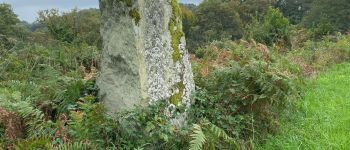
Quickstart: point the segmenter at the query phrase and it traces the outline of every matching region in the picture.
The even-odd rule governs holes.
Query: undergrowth
[[[251,41],[217,41],[199,49],[192,61],[193,65],[197,90],[194,94],[192,108],[188,112],[187,123],[182,128],[171,125],[164,111],[165,104],[159,103],[146,108],[139,107],[131,112],[123,112],[113,117],[108,114],[103,105],[96,96],[98,91],[95,85],[95,80],[98,68],[96,63],[99,58],[100,52],[96,47],[78,43],[68,43],[50,39],[45,43],[22,41],[18,42],[10,49],[0,48],[0,108],[9,119],[0,119],[0,145],[5,149],[76,149],[205,149],[252,149],[255,143],[263,143],[262,139],[271,134],[277,134],[280,130],[280,114],[291,111],[297,100],[304,95],[301,87],[305,85],[303,78],[316,75],[328,66],[350,60],[350,35],[336,35],[317,42],[309,41],[305,42],[302,47],[283,53],[275,46],[270,47]],[[14,130],[14,126],[22,130]],[[0,114],[0,118],[6,116]]]

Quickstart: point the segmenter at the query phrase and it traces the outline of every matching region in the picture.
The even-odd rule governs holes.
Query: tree
[[[239,4],[239,8],[238,8],[241,19],[245,24],[247,24],[251,22],[253,18],[260,20],[262,20],[267,12],[269,7],[275,5],[276,1],[277,0],[239,0]],[[230,0],[233,1],[238,1],[238,0]]]
[[[195,12],[196,20],[195,26],[193,28],[193,33],[191,37],[190,36],[191,40],[195,41],[197,47],[202,44],[208,42],[215,40],[220,40],[225,38],[230,39],[237,39],[241,38],[242,33],[241,28],[241,20],[236,8],[238,7],[238,3],[235,1],[213,0],[204,0],[198,7]]]
[[[322,26],[324,27],[325,26],[321,24],[327,24],[331,23],[335,31],[345,32],[349,30],[350,28],[350,21],[349,23],[350,17],[350,1],[348,0],[315,0],[312,4],[312,8],[311,8],[309,13],[307,14],[303,20],[303,24],[307,27],[311,28],[314,27],[319,28],[317,27]],[[325,25],[328,26],[330,25]]]
[[[77,31],[78,35],[77,35],[80,40],[90,45],[95,45],[93,46],[101,47],[102,43],[101,39],[100,34],[101,15],[99,10],[97,9],[84,9],[77,12],[77,18],[76,16],[77,22],[76,20],[77,26]]]
[[[52,36],[56,39],[61,41],[70,43],[74,41],[74,40],[77,35],[75,28],[75,19],[71,17],[77,16],[76,15],[77,11],[76,9],[72,11],[68,16],[68,14],[60,16],[59,12],[60,11],[56,9],[53,9],[49,10],[45,10],[38,12],[39,16],[38,21],[39,22],[45,25]]]
[[[11,5],[3,3],[4,4],[0,4],[0,34],[7,35],[14,35],[13,30],[14,32],[15,28],[16,24],[20,22],[16,15],[13,11]]]
[[[248,38],[252,38],[256,40],[258,42],[263,43],[269,45],[277,44],[284,47],[284,46],[288,46],[290,45],[289,34],[288,29],[290,24],[289,23],[288,19],[284,17],[282,13],[277,9],[272,8],[274,7],[269,7],[269,8],[263,22],[255,21],[248,30],[248,34],[247,32]]]
[[[192,11],[187,7],[183,5],[181,5],[182,19],[183,30],[186,36],[189,36],[191,28],[194,25],[195,21],[194,15]]]
[[[101,20],[100,16],[100,12],[96,9],[87,9],[78,11],[76,8],[71,11],[60,14],[59,10],[55,9],[39,11],[39,17],[38,22],[45,25],[50,33],[55,39],[70,43],[75,42],[81,42],[86,43],[93,46],[101,46],[101,40],[99,31]]]
[[[194,48],[194,42],[191,37],[193,36],[193,32],[192,29],[195,23],[195,17],[193,13],[193,12],[190,7],[187,6],[193,6],[191,5],[182,5],[181,3],[180,8],[181,6],[182,18],[182,22],[183,30],[185,34],[187,41],[187,47],[190,51],[191,50]],[[193,7],[192,9],[194,9]]]
[[[276,3],[276,7],[279,8],[284,15],[284,16],[288,18],[292,24],[296,24],[300,23],[302,19],[307,12],[311,7],[311,5],[314,0],[280,0]]]

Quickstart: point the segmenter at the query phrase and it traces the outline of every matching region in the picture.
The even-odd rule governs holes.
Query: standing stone
[[[185,47],[185,39],[182,30],[180,9],[177,0],[100,0],[100,7],[102,14],[102,23],[101,32],[103,39],[103,50],[101,66],[101,72],[97,82],[100,92],[99,94],[108,110],[112,113],[131,109],[136,105],[146,106],[162,100],[168,102],[168,112],[172,112],[177,106],[185,106],[189,108],[191,104],[190,95],[194,90],[193,76],[189,59],[189,55]]]

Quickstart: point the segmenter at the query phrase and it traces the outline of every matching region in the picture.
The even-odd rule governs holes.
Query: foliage
[[[237,1],[241,4],[240,5],[238,9],[240,16],[242,20],[245,24],[249,24],[254,18],[260,21],[264,19],[264,17],[268,11],[269,7],[271,7],[275,5],[277,0],[235,0],[233,1]]]
[[[350,5],[349,1],[345,0],[339,0],[335,1],[329,0],[315,0],[313,3],[309,13],[307,14],[303,20],[303,24],[307,27],[311,28],[314,27],[323,22],[327,22],[332,23],[332,28],[333,28],[337,31],[344,33],[350,29],[350,23],[346,20],[348,20],[348,15],[350,12],[349,7],[350,9]]]
[[[100,22],[101,22],[99,11],[96,9],[87,9],[78,11],[77,9],[74,9],[70,12],[65,12],[60,14],[59,10],[55,9],[45,10],[39,12],[39,16],[38,21],[46,26],[51,35],[56,39],[62,41],[70,43],[75,42],[82,43],[86,43],[91,46],[96,46],[101,47],[101,41],[99,33]]]
[[[193,138],[190,142],[190,150],[202,150],[203,148],[208,149],[238,149],[238,146],[234,139],[228,136],[225,132],[225,131],[211,123],[207,120],[202,120],[200,125],[196,124],[193,125],[193,134],[189,135]]]
[[[194,26],[195,20],[194,16],[193,11],[188,8],[184,5],[180,5],[181,10],[182,14],[182,22],[183,30],[185,34],[185,36],[190,36],[192,31],[191,30],[193,29],[190,29]]]
[[[288,59],[299,65],[303,71],[307,75],[313,75],[311,76],[317,75],[318,72],[323,71],[327,68],[331,66],[342,62],[346,62],[350,60],[350,55],[349,51],[350,47],[349,42],[350,40],[349,35],[339,35],[335,36],[331,36],[325,37],[325,39],[321,41],[307,41],[302,48],[296,49],[292,52],[288,54]]]
[[[83,150],[88,149],[88,146],[85,144],[81,142],[76,142],[78,143],[72,143],[59,145],[58,147],[53,147],[49,150]]]
[[[15,149],[17,150],[28,149],[32,150],[33,149],[39,149],[56,150],[84,150],[89,148],[88,144],[81,142],[71,143],[56,145],[50,144],[50,139],[46,138],[34,138],[27,140],[18,142],[15,146]]]
[[[0,37],[5,44],[0,44],[0,109],[12,112],[20,117],[18,122],[25,124],[23,137],[19,137],[13,141],[6,141],[6,125],[0,121],[0,147],[23,149],[172,149],[253,149],[254,143],[262,144],[264,137],[279,132],[281,114],[294,114],[295,100],[303,94],[304,79],[313,76],[333,65],[350,60],[350,36],[340,34],[324,36],[335,31],[346,31],[337,23],[344,23],[329,18],[338,16],[329,15],[328,10],[318,25],[308,29],[302,29],[297,26],[290,27],[289,22],[279,10],[271,7],[276,2],[265,0],[261,1],[253,0],[240,1],[234,0],[206,0],[199,6],[177,7],[176,0],[173,0],[174,13],[169,24],[170,29],[180,29],[180,9],[182,10],[183,28],[192,48],[198,47],[192,60],[197,90],[193,97],[194,101],[191,109],[187,111],[187,123],[180,127],[171,124],[172,118],[167,117],[166,103],[170,102],[177,103],[181,90],[176,96],[147,107],[137,106],[135,110],[109,115],[97,96],[98,90],[95,83],[100,52],[98,48],[101,42],[99,35],[100,16],[98,10],[75,10],[61,14],[56,10],[48,10],[40,12],[39,23],[31,24],[21,23],[32,30],[25,34],[14,28],[20,25],[9,5],[0,4],[0,12],[7,14],[0,16],[0,33],[5,35]],[[306,12],[290,12],[302,4],[305,8],[308,1],[281,6],[277,5],[287,17],[297,22]],[[172,45],[178,45],[179,39],[183,34],[180,30],[171,30],[174,38]],[[257,39],[249,41],[231,41],[239,39],[244,26],[245,37]],[[294,40],[292,50],[279,53],[289,46],[290,35]],[[326,0],[322,0],[317,7],[313,6],[312,11],[324,7]],[[314,128],[308,122],[300,128]],[[177,51],[174,55],[174,60],[180,59],[180,55]],[[132,5],[133,0],[124,0],[128,6]],[[312,138],[325,133],[317,131]],[[178,112],[184,112],[184,108],[178,107]],[[301,107],[309,106],[306,100]],[[322,36],[324,39],[317,41],[313,40]],[[334,79],[343,79],[343,74]],[[184,85],[178,84],[178,88],[183,89]]]
[[[18,20],[17,16],[13,11],[11,7],[11,5],[5,3],[1,3],[3,4],[0,4],[0,34],[6,35],[10,35],[14,33],[10,33],[13,31],[16,24],[19,23],[19,18]]]
[[[311,28],[309,32],[310,32],[310,37],[311,35],[314,40],[320,39],[327,35],[333,34],[336,30],[332,22],[324,16],[322,16],[319,22]]]
[[[256,20],[248,29],[246,35],[250,38],[254,39],[258,42],[266,44],[272,46],[270,45],[276,44],[282,47],[289,47],[290,45],[289,32],[288,33],[289,27],[289,23],[288,19],[284,17],[282,13],[277,9],[275,9],[271,7],[269,7],[269,8],[263,22],[260,22]]]
[[[118,131],[120,139],[116,140],[119,142],[119,149],[131,149],[135,148],[156,149],[180,149],[184,148],[188,146],[188,136],[187,138],[188,131],[187,127],[183,128],[179,128],[172,125],[169,121],[170,118],[166,117],[165,103],[165,102],[160,102],[147,108],[143,108],[135,109],[134,111],[122,113],[118,120],[119,127]]]
[[[280,0],[276,3],[276,7],[279,8],[286,18],[288,18],[291,23],[293,24],[297,24],[301,22],[303,18],[310,9],[312,6],[312,2],[315,0]]]
[[[193,38],[195,37],[194,32],[194,28],[196,20],[194,12],[196,8],[196,5],[193,6],[191,5],[182,4],[180,3],[181,12],[182,24],[183,31],[185,35],[186,39],[186,47],[189,51],[193,53],[195,49],[196,42]]]
[[[263,136],[267,133],[274,133],[278,126],[277,121],[279,112],[291,105],[298,96],[298,79],[297,72],[290,69],[294,65],[275,57],[272,53],[265,49],[266,47],[260,44],[248,43],[237,44],[233,42],[228,41],[226,42],[219,42],[213,43],[206,48],[203,57],[196,61],[194,70],[196,75],[195,81],[198,89],[195,97],[196,101],[191,110],[192,118],[206,118],[211,122],[224,130],[231,137],[242,140],[254,140],[255,137]]]
[[[44,32],[40,31],[31,34],[24,40],[19,37],[12,37],[19,42],[15,42],[13,46],[0,49],[1,56],[0,59],[0,108],[18,114],[25,126],[23,139],[19,139],[10,142],[1,140],[1,147],[10,146],[13,144],[24,147],[39,147],[56,142],[58,141],[51,141],[58,132],[58,118],[61,113],[67,113],[72,105],[76,104],[77,100],[85,94],[96,94],[95,90],[90,85],[94,83],[92,78],[95,73],[96,61],[99,56],[99,52],[97,48],[83,43],[73,44],[62,42],[49,37],[45,37],[45,42],[39,41],[36,36],[39,35],[43,38]],[[7,127],[1,125],[1,130]]]
[[[195,13],[196,20],[194,25],[192,29],[193,33],[186,37],[191,40],[189,41],[192,46],[197,47],[204,44],[208,42],[212,42],[213,40],[230,39],[238,39],[242,36],[241,27],[241,21],[238,12],[234,9],[238,5],[232,1],[228,2],[224,2],[221,0],[206,0],[199,5],[196,9]]]

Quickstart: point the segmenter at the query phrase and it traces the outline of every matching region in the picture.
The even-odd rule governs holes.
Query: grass
[[[264,142],[265,144],[256,148],[256,149],[277,150],[296,150],[300,149],[303,150],[326,150],[330,149],[339,150],[350,150],[350,63],[344,63],[333,67],[328,71],[320,76],[315,81],[310,81],[304,97],[297,105],[297,112],[288,114],[287,113],[281,124],[281,133],[275,136],[269,136]]]

